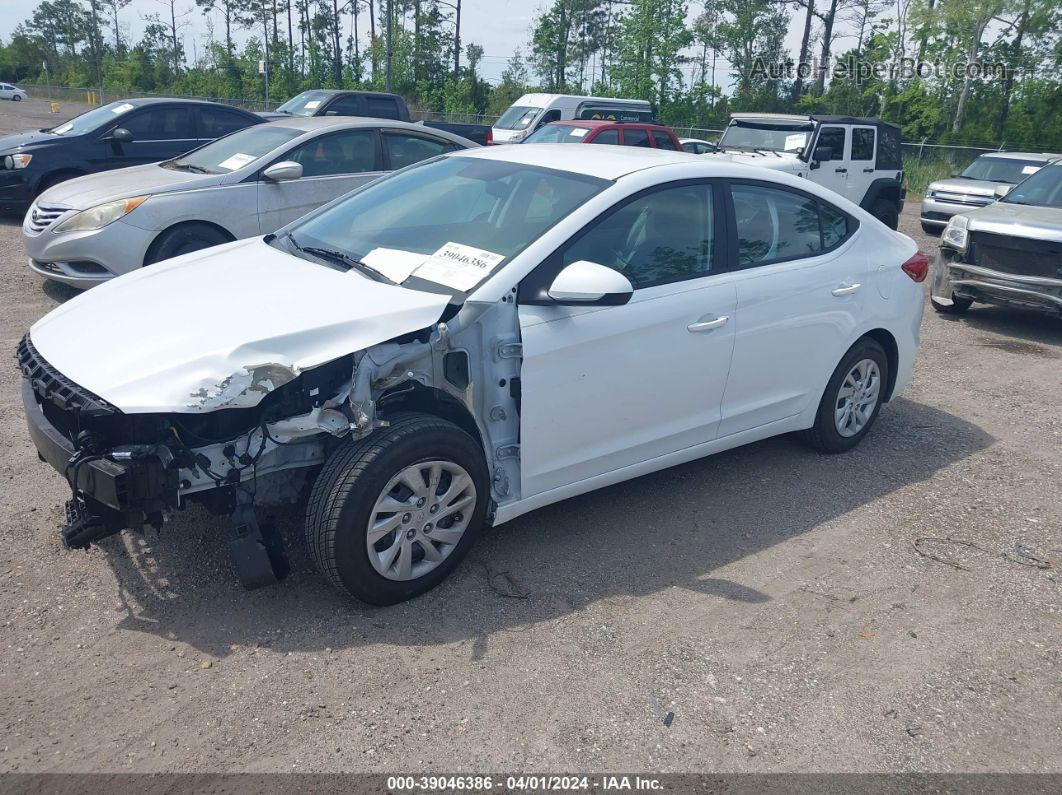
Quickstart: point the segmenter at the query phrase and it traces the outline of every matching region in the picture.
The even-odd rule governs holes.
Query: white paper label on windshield
[[[320,106],[321,102],[320,100],[313,100],[305,103],[305,107],[309,109],[314,109]]]
[[[1026,166],[1022,168],[1021,173],[1026,175],[1036,173],[1042,167],[1038,166]]]
[[[401,283],[411,275],[415,269],[427,260],[427,255],[396,249],[377,247],[362,258],[362,262],[397,284]]]
[[[467,291],[479,282],[499,263],[505,258],[503,255],[453,242],[449,242],[426,259],[415,272],[415,276],[462,291]]]
[[[787,135],[785,139],[784,151],[794,151],[804,146],[805,144],[806,136],[805,132],[796,134]]]
[[[129,103],[124,103],[111,109],[111,112],[115,114],[121,114],[131,110],[134,106]]]
[[[232,171],[236,170],[255,160],[257,156],[241,153],[236,153],[231,156],[222,162],[218,164],[218,168],[223,168]]]
[[[580,128],[572,128],[569,134],[570,136],[579,137],[585,137],[588,133],[590,129]]]

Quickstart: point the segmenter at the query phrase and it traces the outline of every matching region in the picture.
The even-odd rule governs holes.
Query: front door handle
[[[861,288],[861,283],[857,283],[853,284],[840,286],[832,290],[831,292],[833,296],[839,297],[855,293],[857,291]]]
[[[728,321],[728,316],[723,316],[712,319],[700,321],[691,324],[687,326],[688,331],[693,332],[703,332],[712,330],[724,326]]]
[[[837,173],[847,173],[847,168],[836,168],[835,171]]]

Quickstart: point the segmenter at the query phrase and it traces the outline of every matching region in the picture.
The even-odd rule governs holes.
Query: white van
[[[524,94],[510,106],[493,126],[493,143],[517,143],[544,124],[555,121],[577,119],[595,119],[619,121],[651,121],[653,115],[649,101],[614,98],[577,96],[541,93]]]

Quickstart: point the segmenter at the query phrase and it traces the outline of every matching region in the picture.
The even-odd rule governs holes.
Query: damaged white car
[[[915,357],[928,262],[914,244],[836,194],[796,177],[674,152],[541,145],[457,152],[410,167],[321,208],[274,234],[196,252],[116,279],[66,303],[35,324],[18,349],[29,429],[42,459],[65,475],[73,491],[61,537],[68,547],[84,547],[124,528],[160,527],[168,515],[192,500],[233,516],[232,552],[247,587],[274,582],[285,570],[279,537],[256,514],[265,504],[307,499],[305,531],[310,554],[327,580],[365,602],[386,605],[423,593],[453,570],[483,529],[558,500],[776,434],[797,431],[826,453],[851,449],[871,428],[881,406],[904,388]]]

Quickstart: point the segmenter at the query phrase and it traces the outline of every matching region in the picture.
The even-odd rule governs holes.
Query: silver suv
[[[942,230],[954,214],[989,205],[995,200],[994,190],[999,185],[1014,185],[1061,155],[1046,153],[996,152],[981,155],[963,171],[954,173],[951,178],[934,181],[929,185],[921,207],[921,226],[928,233],[936,233]]]

